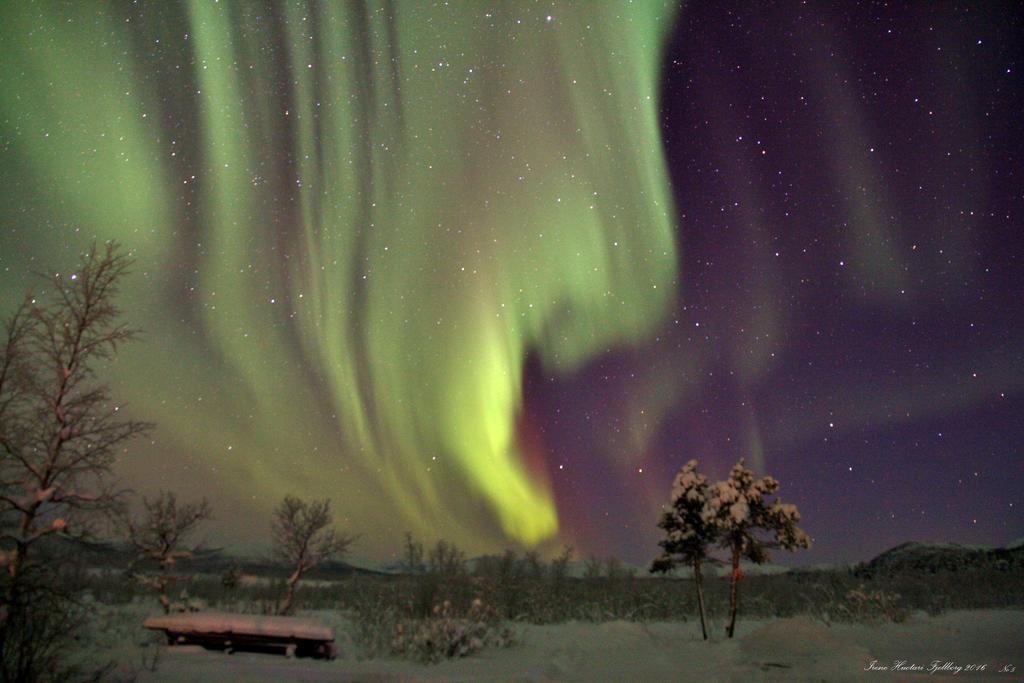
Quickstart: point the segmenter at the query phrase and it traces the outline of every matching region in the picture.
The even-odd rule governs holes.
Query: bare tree
[[[143,511],[140,521],[135,521],[129,515],[125,518],[129,539],[137,554],[136,560],[132,567],[133,576],[139,581],[151,587],[157,592],[159,601],[165,613],[170,612],[171,603],[167,594],[168,587],[180,578],[175,572],[178,560],[190,558],[197,547],[190,544],[190,538],[202,522],[209,520],[212,516],[210,505],[206,499],[196,503],[179,504],[174,493],[161,490],[155,499],[143,498]],[[155,562],[158,569],[155,577],[136,570],[137,565],[146,561]]]
[[[463,574],[465,569],[465,554],[453,543],[439,539],[433,549],[428,552],[428,572],[432,574],[447,577],[459,576]]]
[[[148,424],[126,420],[95,373],[98,364],[113,357],[120,344],[134,338],[135,332],[119,322],[120,312],[113,302],[131,263],[113,242],[102,249],[93,246],[73,273],[49,275],[37,298],[29,293],[4,322],[0,351],[0,569],[0,680],[69,680],[82,673],[66,661],[65,648],[82,624],[86,614],[64,583],[59,564],[45,541],[54,536],[87,537],[99,513],[110,513],[120,500],[110,479],[112,464],[130,439],[150,429]]]
[[[571,545],[564,545],[562,551],[554,558],[550,561],[550,577],[555,588],[561,588],[570,574],[570,567],[574,551]]]
[[[308,503],[296,497],[286,496],[275,510],[272,525],[273,552],[277,558],[294,568],[286,582],[287,590],[284,600],[278,607],[278,614],[286,615],[291,611],[297,586],[302,576],[316,565],[344,553],[357,538],[340,534],[332,528],[333,521],[329,498]]]
[[[121,343],[134,339],[136,332],[119,322],[120,312],[114,301],[131,262],[114,242],[100,249],[93,245],[74,273],[54,274],[39,298],[28,296],[6,321],[4,344],[0,358],[0,542],[6,550],[0,557],[0,564],[6,565],[0,613],[0,633],[9,614],[21,605],[38,542],[53,534],[86,535],[95,512],[110,511],[119,499],[110,482],[111,466],[127,441],[151,428],[147,423],[120,419],[123,415],[95,374],[97,363],[112,358]]]
[[[410,532],[406,532],[403,551],[404,559],[404,569],[411,574],[419,574],[423,573],[425,568],[424,559],[424,549],[422,543],[415,540]]]
[[[589,555],[585,561],[583,571],[583,578],[588,579],[596,579],[602,577],[603,565],[602,560],[594,555]]]

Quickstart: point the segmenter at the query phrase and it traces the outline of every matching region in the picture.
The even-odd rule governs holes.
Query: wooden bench
[[[335,635],[332,629],[312,619],[291,617],[235,614],[216,612],[201,612],[165,615],[146,619],[143,625],[147,629],[164,631],[169,644],[197,644],[210,649],[222,649],[229,653],[239,650],[270,652],[280,652],[289,657],[306,656],[334,659],[338,653],[334,642]]]

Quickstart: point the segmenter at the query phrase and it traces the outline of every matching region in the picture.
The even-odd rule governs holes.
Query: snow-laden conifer
[[[702,564],[709,559],[708,549],[716,540],[717,528],[706,513],[708,502],[708,487],[706,477],[697,471],[697,460],[689,460],[674,479],[671,494],[671,505],[663,513],[658,526],[666,532],[666,537],[658,543],[664,551],[653,561],[650,571],[656,573],[666,573],[680,566],[691,567],[696,588],[703,636],[707,641],[706,615],[703,588]]]
[[[800,516],[796,506],[766,499],[775,494],[779,487],[778,481],[768,475],[757,480],[742,458],[733,468],[725,481],[717,482],[709,488],[707,501],[702,514],[703,522],[715,529],[714,536],[718,545],[729,552],[732,570],[730,581],[730,616],[727,635],[733,637],[738,603],[738,583],[742,576],[740,565],[741,558],[759,565],[770,560],[769,549],[793,550],[810,547],[811,541],[805,532],[797,526]]]

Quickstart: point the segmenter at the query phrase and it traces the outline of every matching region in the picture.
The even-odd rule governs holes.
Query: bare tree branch
[[[191,557],[197,546],[189,546],[189,540],[200,524],[212,518],[212,510],[206,498],[197,503],[179,504],[174,493],[161,491],[155,499],[143,498],[143,514],[138,522],[126,515],[124,521],[127,528],[129,541],[136,550],[136,559],[129,571],[141,582],[155,589],[165,613],[170,611],[170,601],[167,594],[168,587],[180,578],[174,571],[177,561]],[[136,568],[144,560],[154,561],[159,569],[156,576],[145,575]]]
[[[329,498],[308,503],[292,496],[286,496],[275,511],[272,526],[272,539],[274,556],[294,569],[286,582],[287,592],[284,600],[278,607],[278,614],[288,614],[292,608],[296,589],[299,581],[306,572],[318,564],[346,552],[348,548],[358,538],[341,534],[332,528],[333,521]]]
[[[120,495],[106,485],[119,448],[130,439],[151,429],[149,424],[118,419],[107,386],[95,382],[97,364],[112,357],[120,344],[135,337],[136,332],[119,321],[121,312],[114,302],[131,262],[115,242],[102,247],[92,246],[73,273],[50,275],[45,297],[27,296],[5,322],[0,360],[0,532],[8,548],[0,614],[16,603],[32,569],[33,547],[42,539],[53,534],[86,534],[96,513],[108,513],[119,504]]]

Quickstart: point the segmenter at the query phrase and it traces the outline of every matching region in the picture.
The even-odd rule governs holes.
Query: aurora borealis
[[[5,3],[0,11],[0,291],[4,304],[19,299],[35,272],[66,269],[92,240],[118,239],[137,261],[124,301],[127,318],[146,332],[110,369],[111,383],[132,416],[157,423],[152,442],[132,445],[119,472],[132,487],[212,498],[219,541],[263,544],[271,509],[285,493],[330,497],[343,527],[363,535],[356,554],[387,559],[407,529],[427,541],[449,537],[471,553],[535,546],[643,560],[654,553],[655,523],[675,470],[692,456],[718,477],[740,456],[782,480],[781,495],[800,506],[817,546],[810,559],[858,558],[908,539],[1002,543],[1024,535],[1021,402],[1024,397],[1020,161],[1020,10],[839,6],[829,9],[686,6],[668,2],[193,2],[183,3]]]

